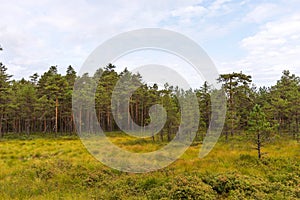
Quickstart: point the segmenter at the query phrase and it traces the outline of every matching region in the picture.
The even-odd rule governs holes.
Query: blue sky
[[[136,0],[108,1],[78,0],[68,1],[48,0],[34,1],[36,0],[18,1],[14,0],[8,1],[0,0],[1,19],[0,24],[0,43],[4,49],[0,54],[0,59],[8,68],[10,73],[17,79],[22,77],[26,78],[35,72],[41,74],[52,65],[58,65],[60,72],[64,73],[68,65],[72,65],[77,71],[90,53],[100,44],[115,35],[129,30],[152,27],[169,29],[186,35],[198,43],[211,57],[220,73],[229,73],[235,71],[242,71],[253,76],[253,80],[258,86],[275,84],[284,69],[288,69],[292,72],[300,75],[300,2],[295,0],[260,1],[250,0],[239,1],[229,0],[216,0],[208,1],[204,0],[178,1],[174,0],[154,1]],[[136,64],[140,62],[142,55],[137,55],[119,63],[125,65]],[[162,63],[168,65],[167,55]],[[188,78],[190,72],[185,72]]]

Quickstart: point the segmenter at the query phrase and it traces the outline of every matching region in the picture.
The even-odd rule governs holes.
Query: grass
[[[29,136],[21,136],[9,135],[0,141],[0,199],[300,199],[300,144],[292,140],[283,140],[279,138],[263,148],[266,153],[262,160],[258,160],[251,144],[239,138],[232,139],[227,143],[220,140],[212,151],[203,159],[197,158],[201,144],[191,146],[179,159],[168,167],[155,172],[140,174],[124,173],[104,166],[89,154],[78,138],[68,136],[55,138],[51,136],[43,137],[38,134]],[[150,139],[142,139],[136,140],[123,134],[113,133],[107,134],[114,143],[125,149],[136,152],[149,152],[160,148],[167,143],[152,143]]]

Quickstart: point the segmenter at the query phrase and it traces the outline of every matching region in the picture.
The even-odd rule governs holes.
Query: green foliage
[[[164,88],[159,88],[156,84],[150,85],[144,84],[141,75],[129,72],[126,68],[120,73],[115,71],[116,66],[109,64],[105,68],[100,68],[91,76],[87,73],[78,78],[72,66],[68,66],[66,75],[59,74],[57,66],[51,66],[48,71],[40,76],[36,73],[30,76],[30,80],[10,81],[11,76],[6,73],[7,69],[2,63],[0,69],[0,136],[7,132],[25,133],[29,134],[35,132],[49,133],[54,132],[61,135],[65,133],[72,134],[77,130],[94,134],[96,128],[92,122],[98,120],[103,130],[107,131],[126,130],[131,130],[134,124],[141,126],[140,131],[144,130],[147,125],[151,123],[150,114],[150,109],[153,105],[160,104],[164,107],[167,117],[164,127],[157,136],[152,136],[152,141],[171,141],[179,130],[185,130],[183,134],[189,134],[194,127],[195,121],[199,121],[197,140],[203,140],[211,122],[211,96],[214,91],[206,81],[201,88],[193,90],[183,91],[177,87],[171,86],[166,83]],[[242,134],[247,130],[253,129],[249,114],[253,109],[255,104],[260,105],[267,121],[280,136],[284,134],[300,141],[299,126],[300,110],[300,78],[288,71],[284,71],[282,76],[275,86],[268,88],[264,87],[257,90],[252,85],[252,77],[241,73],[221,74],[218,80],[222,84],[227,96],[227,113],[223,133],[228,141],[229,135]],[[122,113],[122,120],[123,124],[121,128],[116,124],[113,114],[113,109],[120,105],[126,105],[129,98],[129,105],[121,107],[117,112]],[[79,116],[72,115],[72,95],[76,96],[82,103],[82,108],[77,108]],[[200,114],[198,117],[195,108],[186,113],[181,107],[190,108],[195,106],[195,102],[188,100],[191,95],[197,95]],[[85,106],[94,100],[97,115],[97,119],[92,115],[91,108]],[[117,89],[120,97],[113,106],[111,101],[113,93]],[[80,89],[77,94],[72,94],[75,81]],[[90,86],[96,84],[95,100]],[[80,126],[75,128],[75,119]],[[185,105],[179,105],[184,98]],[[184,111],[185,116],[183,121],[182,116]],[[131,91],[132,95],[127,97]],[[160,121],[163,119],[155,119]]]
[[[300,192],[299,188],[300,180],[299,144],[291,140],[282,142],[282,138],[278,138],[281,142],[275,142],[264,148],[271,153],[266,157],[259,161],[249,149],[252,145],[236,139],[234,149],[230,144],[220,141],[210,155],[201,160],[197,158],[199,147],[191,147],[180,159],[170,166],[161,170],[144,174],[137,174],[125,173],[105,167],[91,156],[77,138],[67,136],[59,137],[49,136],[46,140],[42,134],[33,134],[24,138],[19,138],[11,134],[4,137],[0,143],[0,196],[4,199],[124,199],[257,199],[299,199]],[[141,146],[145,151],[150,150],[149,143],[137,144],[125,143],[129,139],[124,136],[118,136],[110,133],[112,142],[124,141],[122,148],[131,149],[135,146]]]
[[[244,74],[242,72],[238,73],[233,73],[220,75],[218,81],[223,84],[223,87],[227,96],[228,101],[227,106],[227,114],[225,124],[225,129],[226,139],[228,138],[229,132],[232,137],[236,131],[238,131],[247,126],[247,120],[249,111],[252,109],[254,99],[253,90],[250,89],[250,85],[252,81],[252,77]]]
[[[10,82],[9,80],[11,77],[12,76],[7,74],[7,69],[0,61],[0,137],[4,136],[3,135],[2,129],[3,125],[3,121],[5,117],[6,119],[9,112],[8,108],[11,106],[12,106],[9,98],[8,97],[11,93],[12,92],[10,89]]]
[[[200,89],[183,91],[166,83],[164,88],[159,88],[157,84],[147,85],[139,74],[133,74],[126,69],[120,73],[115,70],[115,66],[111,64],[98,69],[94,75],[84,74],[78,77],[72,66],[67,67],[66,75],[59,74],[57,66],[51,66],[48,71],[40,76],[36,73],[29,77],[30,80],[10,80],[12,76],[7,73],[7,68],[0,62],[0,196],[4,199],[300,199],[300,177],[299,144],[289,138],[300,140],[299,127],[300,111],[300,78],[286,70],[276,84],[270,88],[263,87],[258,89],[251,87],[252,77],[241,73],[221,74],[218,80],[222,84],[227,96],[227,113],[225,125],[226,143],[222,139],[209,156],[200,160],[196,156],[200,147],[200,141],[195,142],[181,158],[166,169],[146,174],[131,174],[109,169],[98,162],[87,152],[76,136],[61,136],[65,133],[71,134],[75,132],[74,119],[79,121],[78,131],[93,133],[95,129],[90,121],[98,120],[110,139],[122,148],[134,152],[150,152],[160,148],[173,138],[182,124],[184,134],[190,134],[189,130],[194,128],[194,120],[199,120],[199,131],[202,140],[211,122],[211,97],[214,91],[206,81]],[[127,116],[124,127],[129,130],[134,122],[142,127],[151,123],[149,109],[156,104],[164,105],[167,115],[167,121],[159,134],[150,138],[135,139],[122,132],[111,132],[119,129],[111,113],[114,106],[111,101],[112,95],[118,81],[122,81],[117,87],[122,98],[115,104],[124,104],[129,91],[136,89],[129,98],[129,106],[123,111]],[[191,96],[197,95],[201,115],[197,116],[196,108],[184,114],[179,101],[186,100],[182,106],[186,108],[194,108]],[[78,116],[72,116],[72,95],[76,95],[83,104],[78,109]],[[248,132],[255,141],[259,159],[251,152],[252,146],[247,139]],[[87,105],[95,100],[97,119],[93,119],[90,110]],[[261,157],[261,148],[267,139],[269,144],[263,147],[268,156]],[[94,100],[91,90],[92,85],[97,85]],[[78,93],[73,93],[73,86],[80,86]],[[270,137],[272,132],[278,132],[274,137]],[[183,114],[188,120],[181,120]],[[228,141],[229,133],[233,137]],[[54,135],[48,134],[52,132],[59,133]]]
[[[266,139],[269,139],[269,134],[268,134],[272,129],[269,122],[267,121],[265,113],[263,112],[261,107],[257,104],[256,104],[253,109],[254,110],[250,113],[249,120],[249,130],[254,133],[256,134],[256,141],[255,139],[256,148],[258,152],[258,157],[260,160],[261,156],[261,151],[262,143],[264,143]]]
[[[216,198],[217,194],[215,190],[209,185],[204,183],[199,177],[195,176],[186,176],[182,177],[179,177],[175,179],[173,185],[170,196],[170,199],[199,199],[197,200],[211,199]]]

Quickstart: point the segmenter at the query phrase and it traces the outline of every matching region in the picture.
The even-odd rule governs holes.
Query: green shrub
[[[195,199],[199,200],[204,199],[215,199],[216,194],[210,186],[202,182],[202,180],[195,176],[191,176],[193,177],[180,177],[176,178],[172,189],[170,193],[170,198],[173,199]]]

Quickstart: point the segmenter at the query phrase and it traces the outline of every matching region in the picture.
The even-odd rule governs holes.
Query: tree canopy
[[[129,129],[133,127],[133,123],[143,127],[150,123],[150,107],[156,104],[161,104],[165,108],[167,115],[167,121],[157,138],[153,136],[153,140],[171,140],[177,132],[181,123],[181,110],[179,102],[180,98],[187,98],[191,92],[197,96],[200,112],[197,139],[201,140],[205,135],[210,124],[211,110],[211,94],[213,90],[208,82],[204,82],[202,87],[188,91],[180,91],[178,87],[165,84],[164,88],[159,88],[157,84],[147,85],[139,74],[134,74],[126,69],[119,73],[115,71],[116,66],[110,64],[97,70],[95,74],[85,74],[79,77],[72,66],[68,66],[65,75],[59,74],[57,66],[52,66],[42,76],[35,73],[26,80],[11,80],[11,75],[7,74],[7,68],[0,62],[0,135],[10,132],[29,134],[35,132],[62,134],[73,134],[76,130],[74,122],[75,118],[80,120],[80,128],[84,126],[91,133],[95,131],[90,120],[98,120],[103,130],[108,131],[120,130],[113,116],[112,108],[115,108],[111,101],[112,95],[118,81],[124,82],[124,84],[118,84],[120,98],[117,104],[124,104],[127,90],[131,90],[125,82],[130,83],[135,90],[130,97],[129,106],[119,111],[127,114],[121,115],[128,120],[121,128]],[[284,70],[281,78],[274,86],[268,87],[255,88],[252,82],[252,77],[241,72],[237,73],[221,74],[218,80],[222,84],[227,97],[227,113],[223,134],[228,141],[231,136],[248,131],[254,119],[251,114],[258,105],[266,120],[277,134],[291,136],[298,140],[299,134],[300,104],[299,100],[300,94],[300,78],[286,70]],[[83,89],[78,95],[85,101],[95,101],[95,107],[98,119],[93,119],[89,110],[83,106],[80,111],[80,116],[73,116],[72,109],[72,98],[75,81],[85,83],[92,82],[97,84],[95,99],[88,99],[88,89]],[[195,115],[191,112],[188,116]],[[190,125],[186,121],[186,126]]]

